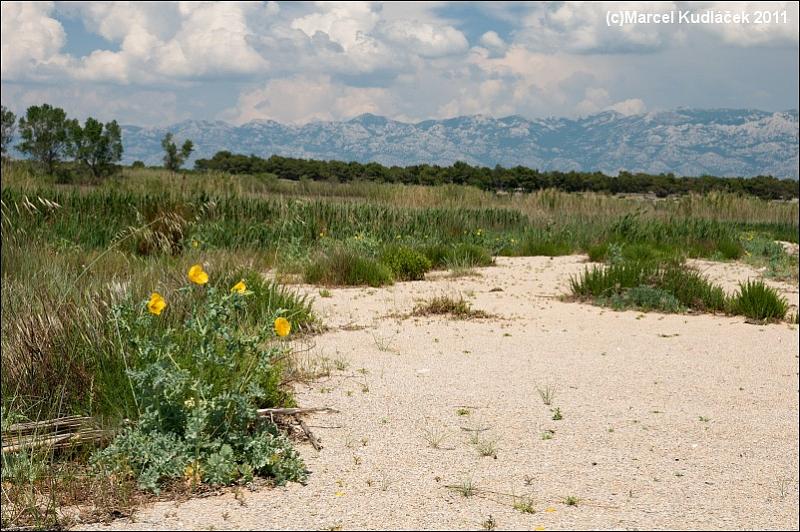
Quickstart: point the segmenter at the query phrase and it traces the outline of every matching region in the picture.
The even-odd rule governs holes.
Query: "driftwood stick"
[[[35,422],[19,423],[10,425],[4,433],[7,435],[27,434],[37,432],[51,432],[67,428],[75,428],[80,426],[85,423],[92,421],[92,418],[81,416],[69,416],[60,418]]]
[[[30,450],[47,447],[54,449],[61,448],[66,448],[79,443],[91,443],[105,440],[113,435],[113,431],[97,430],[86,430],[73,433],[20,437],[2,445],[2,453],[12,453],[24,450]]]
[[[295,415],[311,413],[339,413],[339,411],[335,409],[327,407],[310,407],[308,408],[272,408],[258,409],[257,411],[258,415],[266,417],[273,415]]]
[[[303,420],[296,416],[297,421],[307,437],[309,441],[315,449],[315,450],[319,451],[323,448],[320,442],[306,424]]]

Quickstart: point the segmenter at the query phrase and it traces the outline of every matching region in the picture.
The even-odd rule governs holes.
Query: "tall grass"
[[[763,321],[772,321],[784,319],[788,310],[788,304],[785,298],[781,297],[773,288],[766,286],[762,281],[748,281],[740,284],[738,294],[731,298],[730,307],[733,313],[743,315],[751,319]]]
[[[759,281],[749,281],[740,285],[739,291],[729,297],[722,288],[712,283],[700,273],[680,262],[623,262],[607,266],[596,266],[586,269],[581,275],[571,277],[571,289],[574,297],[590,300],[619,309],[626,308],[637,308],[643,310],[658,310],[664,312],[679,312],[688,309],[705,312],[726,312],[762,321],[773,321],[783,319],[788,311],[788,303],[772,288]]]

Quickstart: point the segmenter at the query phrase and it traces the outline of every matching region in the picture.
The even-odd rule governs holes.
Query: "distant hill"
[[[611,111],[576,119],[559,118],[529,119],[518,116],[495,118],[479,115],[427,121],[411,124],[367,114],[345,121],[288,125],[269,120],[257,120],[237,127],[220,121],[186,121],[164,128],[123,127],[124,163],[141,160],[148,164],[160,164],[162,155],[160,141],[166,131],[173,132],[179,140],[190,137],[195,143],[193,158],[207,158],[221,150],[267,157],[274,154],[291,157],[367,162],[371,161],[400,166],[423,163],[449,165],[456,161],[492,167],[498,164],[507,167],[520,165],[543,170],[567,170],[601,171],[615,176],[619,170],[657,174],[739,176],[770,175],[798,179],[798,111],[770,112],[736,109],[679,109],[670,111],[627,116]]]

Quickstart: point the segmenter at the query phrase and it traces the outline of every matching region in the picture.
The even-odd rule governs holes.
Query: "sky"
[[[465,115],[544,117],[576,117],[611,110],[630,115],[677,108],[752,108],[770,111],[798,109],[798,2],[783,2],[235,2],[2,2],[2,104],[19,114],[29,106],[47,102],[64,108],[70,117],[93,117],[134,125],[161,126],[189,119],[243,123],[261,118],[299,124],[323,120],[345,120],[367,112],[409,122]],[[746,13],[751,22],[607,25],[607,13],[623,10],[641,13]],[[779,21],[755,23],[756,11],[770,11]]]

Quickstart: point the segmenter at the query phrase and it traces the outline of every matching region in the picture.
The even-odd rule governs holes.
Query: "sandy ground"
[[[337,361],[346,368],[297,391],[299,405],[336,407],[341,413],[308,416],[307,421],[325,446],[319,453],[306,443],[298,445],[311,472],[307,486],[297,484],[186,501],[157,503],[141,509],[133,516],[95,529],[376,529],[479,529],[490,516],[499,529],[798,528],[798,329],[795,324],[752,325],[737,317],[619,312],[556,299],[568,289],[568,277],[584,269],[584,257],[536,258],[499,258],[497,266],[480,270],[480,276],[451,279],[440,273],[423,282],[401,283],[382,289],[333,289],[329,298],[316,297],[316,308],[331,330],[315,338],[314,356]],[[441,318],[403,318],[422,297],[460,293],[494,318],[464,321]],[[731,288],[759,272],[738,264],[697,263],[709,276]],[[536,387],[555,387],[552,406],[544,405]],[[797,287],[778,284],[795,308],[798,303]],[[530,499],[535,513],[524,513],[513,508],[515,494],[518,502]],[[477,492],[468,498],[450,487],[471,483]],[[564,503],[568,495],[579,499],[574,507]],[[557,406],[564,419],[551,419]],[[316,296],[318,288],[301,287]],[[478,433],[480,446],[470,440]]]

